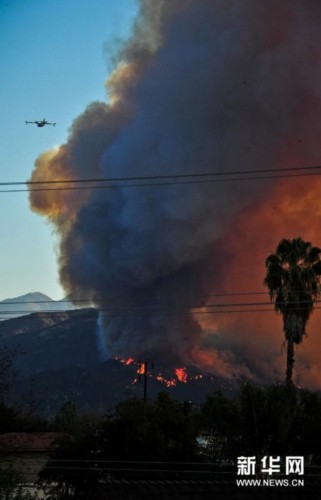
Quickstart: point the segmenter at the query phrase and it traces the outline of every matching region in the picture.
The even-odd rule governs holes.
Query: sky
[[[104,83],[113,66],[113,58],[121,40],[128,35],[137,9],[136,0],[5,0],[0,2],[0,66],[1,70],[0,91],[0,182],[20,182],[29,179],[37,156],[42,152],[65,142],[72,122],[90,103],[97,100],[106,102],[107,98]],[[56,261],[55,239],[52,228],[45,220],[34,213],[29,209],[28,192],[0,193],[0,221],[1,227],[0,250],[1,275],[0,284],[0,300],[17,297],[26,293],[38,291],[58,300],[64,297],[64,292],[59,282]],[[39,120],[44,118],[57,123],[55,127],[38,128],[33,125],[25,125],[26,120]]]

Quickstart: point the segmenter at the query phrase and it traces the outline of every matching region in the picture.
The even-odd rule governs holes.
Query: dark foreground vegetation
[[[67,402],[51,422],[26,415],[0,404],[0,434],[11,432],[31,432],[52,431],[56,432],[55,448],[40,475],[39,484],[50,492],[52,499],[74,498],[79,499],[85,498],[96,478],[111,477],[146,477],[147,472],[153,477],[161,473],[170,476],[171,470],[163,464],[175,464],[175,475],[186,473],[190,477],[200,469],[204,470],[212,464],[231,469],[236,473],[236,460],[238,456],[305,456],[305,466],[321,466],[321,399],[318,394],[286,385],[257,386],[250,384],[245,384],[237,397],[231,398],[218,391],[208,396],[201,405],[195,405],[191,402],[180,403],[163,391],[154,401],[146,401],[136,398],[125,400],[119,404],[109,413],[103,416],[79,414],[73,402]],[[32,498],[15,489],[19,478],[4,471],[1,476],[0,497],[7,500]],[[155,462],[163,465],[156,467]]]

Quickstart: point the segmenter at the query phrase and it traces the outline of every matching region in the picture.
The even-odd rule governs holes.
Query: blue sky
[[[0,4],[0,66],[1,70],[0,91],[0,182],[24,181],[29,178],[35,160],[40,153],[65,142],[71,122],[94,100],[106,100],[104,81],[112,69],[112,59],[120,39],[126,38],[137,10],[137,0],[2,0]],[[30,211],[27,192],[9,193],[0,192],[0,300],[38,290],[57,300],[65,294],[59,285],[55,249],[57,241],[51,227],[44,219]],[[39,128],[25,124],[25,120],[38,120],[44,118],[57,123],[56,127]]]

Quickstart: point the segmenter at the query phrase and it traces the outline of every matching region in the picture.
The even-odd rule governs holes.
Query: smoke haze
[[[152,356],[176,364],[191,363],[220,375],[263,380],[283,380],[285,361],[281,354],[282,322],[273,312],[242,312],[242,307],[224,307],[237,312],[214,313],[211,304],[268,301],[268,294],[263,287],[265,257],[273,251],[280,239],[300,236],[316,245],[321,245],[320,202],[320,182],[318,177],[212,182],[205,176],[202,183],[175,184],[134,187],[129,184],[145,184],[144,180],[111,182],[121,187],[97,189],[98,184],[88,182],[85,189],[30,191],[31,208],[47,218],[55,228],[59,242],[60,280],[66,291],[100,308],[99,338],[104,352],[111,356],[132,357]],[[320,30],[321,6],[318,2],[294,0],[255,2],[251,0],[140,0],[140,13],[134,25],[131,38],[122,46],[113,72],[106,81],[107,101],[91,103],[72,125],[67,143],[38,157],[30,181],[69,180],[68,187],[80,187],[72,180],[85,179],[132,178],[215,172],[219,174],[244,171],[320,164],[321,100]],[[296,381],[314,387],[321,387],[319,360],[321,354],[316,325],[317,310],[308,326],[309,336],[297,350]],[[263,296],[214,296],[242,292],[266,292]]]

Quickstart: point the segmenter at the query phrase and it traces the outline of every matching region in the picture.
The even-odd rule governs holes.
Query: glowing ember
[[[175,370],[175,374],[177,378],[180,382],[186,383],[187,381],[187,375],[186,368],[184,367],[182,368],[176,368]]]
[[[144,363],[140,363],[139,368],[137,370],[137,374],[144,374],[145,372],[145,368]]]
[[[177,383],[175,379],[167,379],[161,375],[160,374],[156,376],[156,379],[160,382],[164,383],[166,386],[167,387],[172,387],[176,386]]]
[[[132,358],[124,359],[116,358],[114,358],[118,360],[123,364],[127,366],[135,362],[136,361]]]
[[[166,377],[160,372],[155,376],[151,371],[147,370],[146,372],[146,376],[153,378],[165,385],[167,387],[175,387],[177,384],[177,382],[186,383],[188,379],[191,380],[201,380],[205,375],[199,374],[188,376],[186,367],[182,367],[176,368],[174,370],[175,377],[172,376]],[[137,375],[131,383],[132,385],[137,383],[141,381],[140,375],[145,375],[145,362],[137,361],[133,358],[122,359],[120,358],[114,358],[116,359],[125,366],[134,365],[139,366],[136,370]]]

